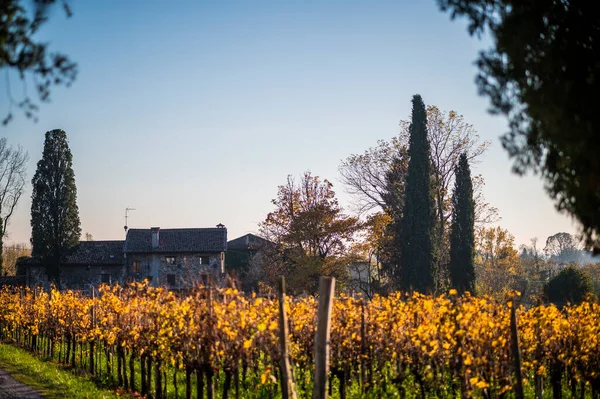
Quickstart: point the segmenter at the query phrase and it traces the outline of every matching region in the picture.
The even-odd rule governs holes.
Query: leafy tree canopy
[[[34,6],[28,10],[25,6],[27,2],[23,0],[0,0],[0,69],[8,69],[17,73],[21,82],[25,87],[27,74],[31,76],[35,83],[35,88],[40,101],[47,102],[50,98],[51,87],[57,85],[64,85],[68,86],[75,80],[77,73],[77,65],[65,55],[60,53],[51,53],[46,42],[36,40],[36,36],[41,27],[48,19],[48,10],[58,3],[62,5],[68,17],[72,15],[71,10],[66,0],[35,0],[28,2]],[[4,125],[8,124],[13,117],[12,108],[16,106],[22,110],[28,118],[35,118],[38,107],[27,94],[21,99],[15,99],[10,90],[10,84],[7,84],[7,94],[9,105],[9,111],[3,121]]]
[[[558,209],[567,211],[580,221],[587,244],[598,247],[600,234],[600,145],[598,134],[600,127],[600,102],[598,94],[600,86],[600,9],[594,1],[573,2],[560,0],[538,1],[503,0],[438,0],[441,9],[450,11],[452,17],[468,17],[470,35],[489,33],[493,41],[493,47],[480,53],[477,63],[479,70],[476,80],[481,93],[491,97],[491,112],[505,114],[509,120],[510,131],[503,136],[502,143],[514,161],[514,169],[518,174],[531,170],[542,175],[548,192],[555,200]]]
[[[505,299],[508,293],[512,290],[517,289],[522,290],[523,288],[518,282],[521,271],[521,265],[519,261],[518,253],[514,244],[514,236],[508,231],[499,227],[483,227],[477,232],[476,239],[475,271],[476,273],[476,289],[478,294],[484,295],[488,295],[500,300]]]
[[[456,173],[455,187],[452,198],[452,205],[453,215],[451,227],[450,244],[450,264],[449,268],[452,286],[456,288],[462,293],[468,291],[475,294],[474,247],[475,243],[474,224],[475,212],[473,198],[473,190],[470,169],[466,154],[463,153],[460,158]]]
[[[66,133],[62,130],[56,129],[46,133],[42,158],[38,163],[36,172],[32,180],[33,189],[31,210],[32,244],[32,255],[40,259],[46,264],[49,279],[60,285],[60,263],[69,252],[73,248],[79,243],[81,233],[80,222],[76,200],[77,196],[74,173],[72,167],[72,155],[68,146]]]
[[[6,138],[0,138],[0,274],[4,273],[3,254],[3,240],[7,235],[7,230],[9,223],[23,193],[25,188],[27,163],[29,159],[28,153],[20,146],[14,147],[8,144]]]
[[[261,235],[277,245],[277,254],[266,254],[267,279],[273,285],[281,274],[285,275],[291,291],[302,291],[315,292],[320,275],[330,275],[343,278],[347,270],[347,244],[353,240],[361,225],[358,219],[344,214],[336,199],[332,184],[327,180],[323,180],[306,171],[298,182],[289,175],[286,185],[279,186],[277,197],[271,201],[276,209],[269,213],[260,226]]]
[[[412,120],[410,127],[409,153],[410,157],[407,172],[404,210],[401,221],[401,229],[396,236],[400,238],[400,289],[408,291],[416,291],[424,293],[431,293],[436,289],[437,267],[436,268],[435,227],[436,218],[435,211],[435,202],[432,184],[432,166],[427,127],[427,117],[425,105],[420,95],[414,95],[413,99]]]
[[[544,295],[546,300],[559,306],[565,305],[568,303],[580,303],[589,295],[593,293],[594,288],[590,277],[588,273],[576,266],[569,266],[564,269],[556,276],[549,281],[544,288]]]
[[[544,251],[550,260],[559,263],[581,263],[584,257],[585,253],[582,249],[579,248],[579,242],[571,234],[564,232],[560,232],[547,238],[546,244]]]

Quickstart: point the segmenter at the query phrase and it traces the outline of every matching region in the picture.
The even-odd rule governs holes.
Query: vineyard
[[[190,295],[178,296],[172,292],[138,283],[125,288],[102,286],[95,297],[75,292],[16,290],[0,290],[0,326],[3,340],[23,346],[42,357],[95,376],[99,380],[156,398],[172,397],[273,398],[281,396],[278,300],[247,296],[233,289],[198,289]],[[439,297],[397,294],[368,301],[340,295],[334,299],[331,331],[329,392],[332,397],[359,397],[442,398],[473,397],[491,398],[512,397],[515,378],[510,327],[511,303],[497,303],[487,298],[461,297],[451,292]],[[555,397],[600,398],[600,305],[586,302],[559,310],[551,305],[516,309],[525,396]],[[316,325],[317,298],[288,298],[285,305],[289,319],[290,354],[298,397],[310,397],[312,390],[313,351]]]

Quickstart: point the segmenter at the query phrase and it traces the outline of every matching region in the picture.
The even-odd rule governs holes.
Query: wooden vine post
[[[511,342],[511,346],[513,357],[513,363],[515,371],[516,383],[514,387],[515,397],[517,399],[524,399],[523,381],[521,363],[521,355],[516,314],[517,304],[517,297],[515,296],[512,301],[510,317]]]
[[[204,365],[205,369],[206,381],[207,399],[214,399],[214,391],[213,378],[214,372],[212,368],[210,356],[210,351],[208,348],[204,351],[205,355],[205,363]],[[213,303],[212,305],[213,297],[212,284],[210,284],[208,288],[208,296],[207,294],[209,318],[208,322],[209,328],[209,334],[211,340],[214,336],[213,311]]]
[[[285,277],[281,275],[280,279],[279,294],[279,340],[281,351],[281,358],[280,363],[282,387],[282,395],[283,399],[295,399],[297,398],[290,359],[289,350],[289,328],[287,315],[285,307],[286,302]]]
[[[367,343],[366,341],[367,337],[366,328],[365,305],[364,298],[361,302],[361,353],[360,360],[361,392],[364,393],[366,389],[367,385],[366,363],[365,361],[367,357]]]
[[[89,343],[89,371],[91,375],[95,374],[95,359],[94,348],[95,344],[93,338]],[[92,331],[95,327],[95,311],[94,307],[95,299],[95,294],[94,287],[92,284],[90,287],[91,293],[91,297],[92,303],[90,309],[90,322],[91,326],[90,327]]]
[[[537,341],[536,349],[534,355],[538,363],[534,370],[535,376],[535,399],[543,399],[543,394],[544,386],[543,384],[544,380],[543,376],[539,372],[540,365],[542,364],[541,361],[543,356],[542,352],[542,348],[543,342],[541,337],[540,314],[540,309],[542,305],[541,300],[538,300],[537,308],[535,312],[536,318],[535,333]]]
[[[313,395],[313,399],[323,399],[327,398],[327,392],[326,388],[329,369],[330,333],[332,307],[334,292],[335,278],[331,277],[321,277],[319,287],[319,296],[317,328],[315,336],[315,369]]]

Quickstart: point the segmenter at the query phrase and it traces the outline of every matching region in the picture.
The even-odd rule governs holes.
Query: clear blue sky
[[[476,169],[486,180],[485,194],[489,202],[500,209],[500,226],[511,231],[519,244],[562,231],[575,232],[570,217],[556,213],[538,177],[517,177],[510,172],[511,163],[497,139],[506,129],[505,119],[487,114],[488,99],[477,95],[473,60],[486,43],[468,36],[463,21],[453,21],[439,11],[435,1],[175,1],[71,1],[74,16],[68,20],[60,8],[53,10],[52,21],[41,30],[40,37],[51,42],[51,48],[69,54],[79,65],[79,77],[70,89],[54,89],[51,104],[43,104],[37,125],[20,115],[7,127],[0,127],[0,134],[14,144],[20,144],[30,153],[29,181],[41,156],[44,132],[58,127],[66,130],[73,153],[82,231],[91,233],[95,239],[123,239],[124,207],[134,207],[129,223],[130,227],[211,227],[221,222],[227,226],[230,239],[254,230],[272,208],[270,201],[288,174],[299,174],[307,169],[332,181],[342,204],[348,207],[350,198],[342,192],[337,169],[341,159],[374,145],[378,139],[388,139],[398,133],[398,120],[409,118],[412,94],[420,93],[426,103],[461,113],[493,145]],[[31,189],[30,183],[9,229],[9,242],[27,242],[30,236],[29,215]],[[7,105],[5,80],[0,78],[0,110],[3,116]],[[20,84],[14,74],[11,78],[13,94],[21,92]]]

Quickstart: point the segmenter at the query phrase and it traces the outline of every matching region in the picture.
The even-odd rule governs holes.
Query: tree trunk
[[[67,342],[65,359],[63,360],[64,364],[68,364],[69,363],[71,347],[71,340],[69,336],[67,336],[66,339]]]
[[[562,399],[562,379],[563,369],[562,365],[557,362],[553,362],[550,367],[550,378],[552,387],[553,395],[553,399]]]
[[[162,372],[161,367],[162,363],[158,358],[155,363],[155,399],[161,399],[163,398],[162,385]]]
[[[147,380],[146,385],[147,389],[147,393],[150,397],[152,389],[152,359],[149,355],[146,360],[147,364],[146,365],[146,374]]]
[[[239,367],[236,367],[235,373],[234,376],[235,396],[236,399],[239,399],[240,395],[240,378]]]
[[[122,374],[123,368],[123,364],[121,354],[121,348],[119,344],[117,347],[117,383],[119,387],[122,387],[124,383],[123,378],[123,372]]]
[[[214,399],[214,389],[213,380],[214,372],[211,366],[210,365],[206,365],[206,378],[207,382],[206,386],[207,392],[207,399]]]
[[[190,365],[186,364],[185,370],[186,368],[186,399],[191,399],[192,395],[191,381],[192,369]]]
[[[112,372],[112,358],[110,350],[105,346],[104,350],[106,355],[106,366],[107,372],[111,381],[114,381],[114,376]]]
[[[3,220],[1,216],[0,219],[0,276],[4,276],[6,273],[3,266],[3,242],[4,232],[2,227],[3,223]]]
[[[197,383],[197,399],[203,399],[204,397],[204,373],[202,369],[197,367],[196,371]]]
[[[178,359],[174,367],[173,374],[173,382],[175,394],[175,398],[178,398],[178,393],[177,376],[177,372],[179,368],[179,361]],[[165,389],[166,387],[166,381],[165,383]]]
[[[125,349],[121,346],[121,352],[120,354],[122,358],[122,371],[124,384],[124,388],[125,390],[129,390],[129,382],[127,374],[127,370],[126,353]]]
[[[130,380],[129,387],[132,392],[135,392],[135,359],[136,353],[135,348],[132,348],[131,353],[130,351],[129,366]]]
[[[147,380],[146,373],[147,375],[146,364],[146,357],[142,355],[140,363],[141,385],[141,392],[142,396],[145,396],[148,392],[147,384]]]
[[[232,375],[231,371],[227,370],[225,372],[225,379],[223,387],[223,391],[222,398],[224,399],[228,399],[229,397],[229,393],[231,385],[232,379]]]
[[[71,363],[71,366],[74,370],[76,366],[75,362],[76,356],[76,340],[75,336],[73,336],[72,343]]]

